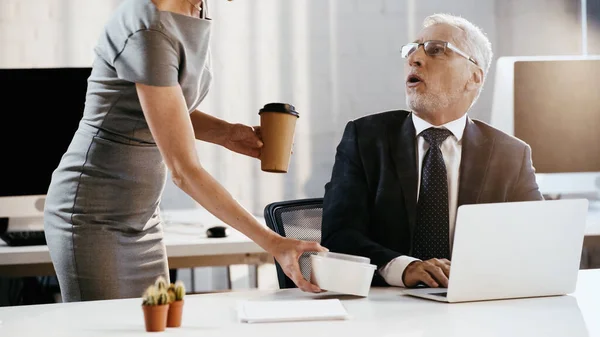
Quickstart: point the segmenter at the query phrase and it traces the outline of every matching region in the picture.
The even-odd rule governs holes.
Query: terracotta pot
[[[169,308],[169,304],[162,305],[142,305],[144,315],[146,331],[151,332],[165,331],[166,327],[168,312]]]
[[[172,302],[169,307],[167,321],[167,327],[179,327],[181,326],[183,306],[184,305],[184,301],[183,299],[181,300]]]

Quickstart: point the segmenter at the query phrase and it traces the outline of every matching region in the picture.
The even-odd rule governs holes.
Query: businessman
[[[479,28],[463,18],[442,14],[437,14],[426,18],[417,39],[401,48],[405,60],[406,100],[410,111],[398,110],[372,114],[347,123],[337,151],[330,181],[325,186],[322,232],[322,244],[332,251],[368,257],[378,267],[372,285],[410,287],[422,284],[432,287],[447,287],[451,264],[450,260],[457,207],[466,204],[542,200],[535,177],[530,148],[527,144],[484,123],[470,118],[468,112],[481,93],[492,58],[491,43]]]

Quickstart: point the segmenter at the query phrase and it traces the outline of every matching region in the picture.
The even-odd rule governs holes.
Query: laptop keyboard
[[[429,294],[434,295],[442,297],[447,297],[447,292],[441,292],[439,293],[431,293]]]

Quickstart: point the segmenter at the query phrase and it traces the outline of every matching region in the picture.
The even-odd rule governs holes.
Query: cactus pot
[[[170,303],[168,312],[167,323],[167,327],[180,327],[181,325],[184,300],[182,299],[183,300],[174,301]]]
[[[168,312],[169,308],[169,304],[165,304],[163,305],[142,305],[144,315],[146,331],[150,332],[154,332],[165,331],[166,327]]]

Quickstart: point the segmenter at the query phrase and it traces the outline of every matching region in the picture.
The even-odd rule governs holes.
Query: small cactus
[[[157,302],[158,305],[161,305],[168,304],[168,295],[166,289],[164,289],[158,291]]]
[[[172,282],[167,290],[167,291],[169,298],[169,303],[171,303],[175,301],[176,299],[175,286]]]
[[[156,289],[153,285],[148,287],[145,291],[143,295],[143,305],[155,305],[156,303]]]
[[[166,288],[164,289],[160,289],[155,285],[150,285],[146,290],[143,296],[143,305],[163,305],[169,303],[169,299]]]
[[[176,281],[174,288],[175,288],[175,299],[178,301],[183,299],[186,293],[185,286],[183,282],[179,280],[180,281]]]
[[[157,290],[167,290],[168,284],[166,280],[163,276],[160,276],[156,279],[155,284]]]
[[[183,282],[178,280],[175,284],[171,283],[167,289],[167,293],[169,297],[169,303],[171,303],[175,301],[179,301],[183,299],[185,295],[185,287]]]

